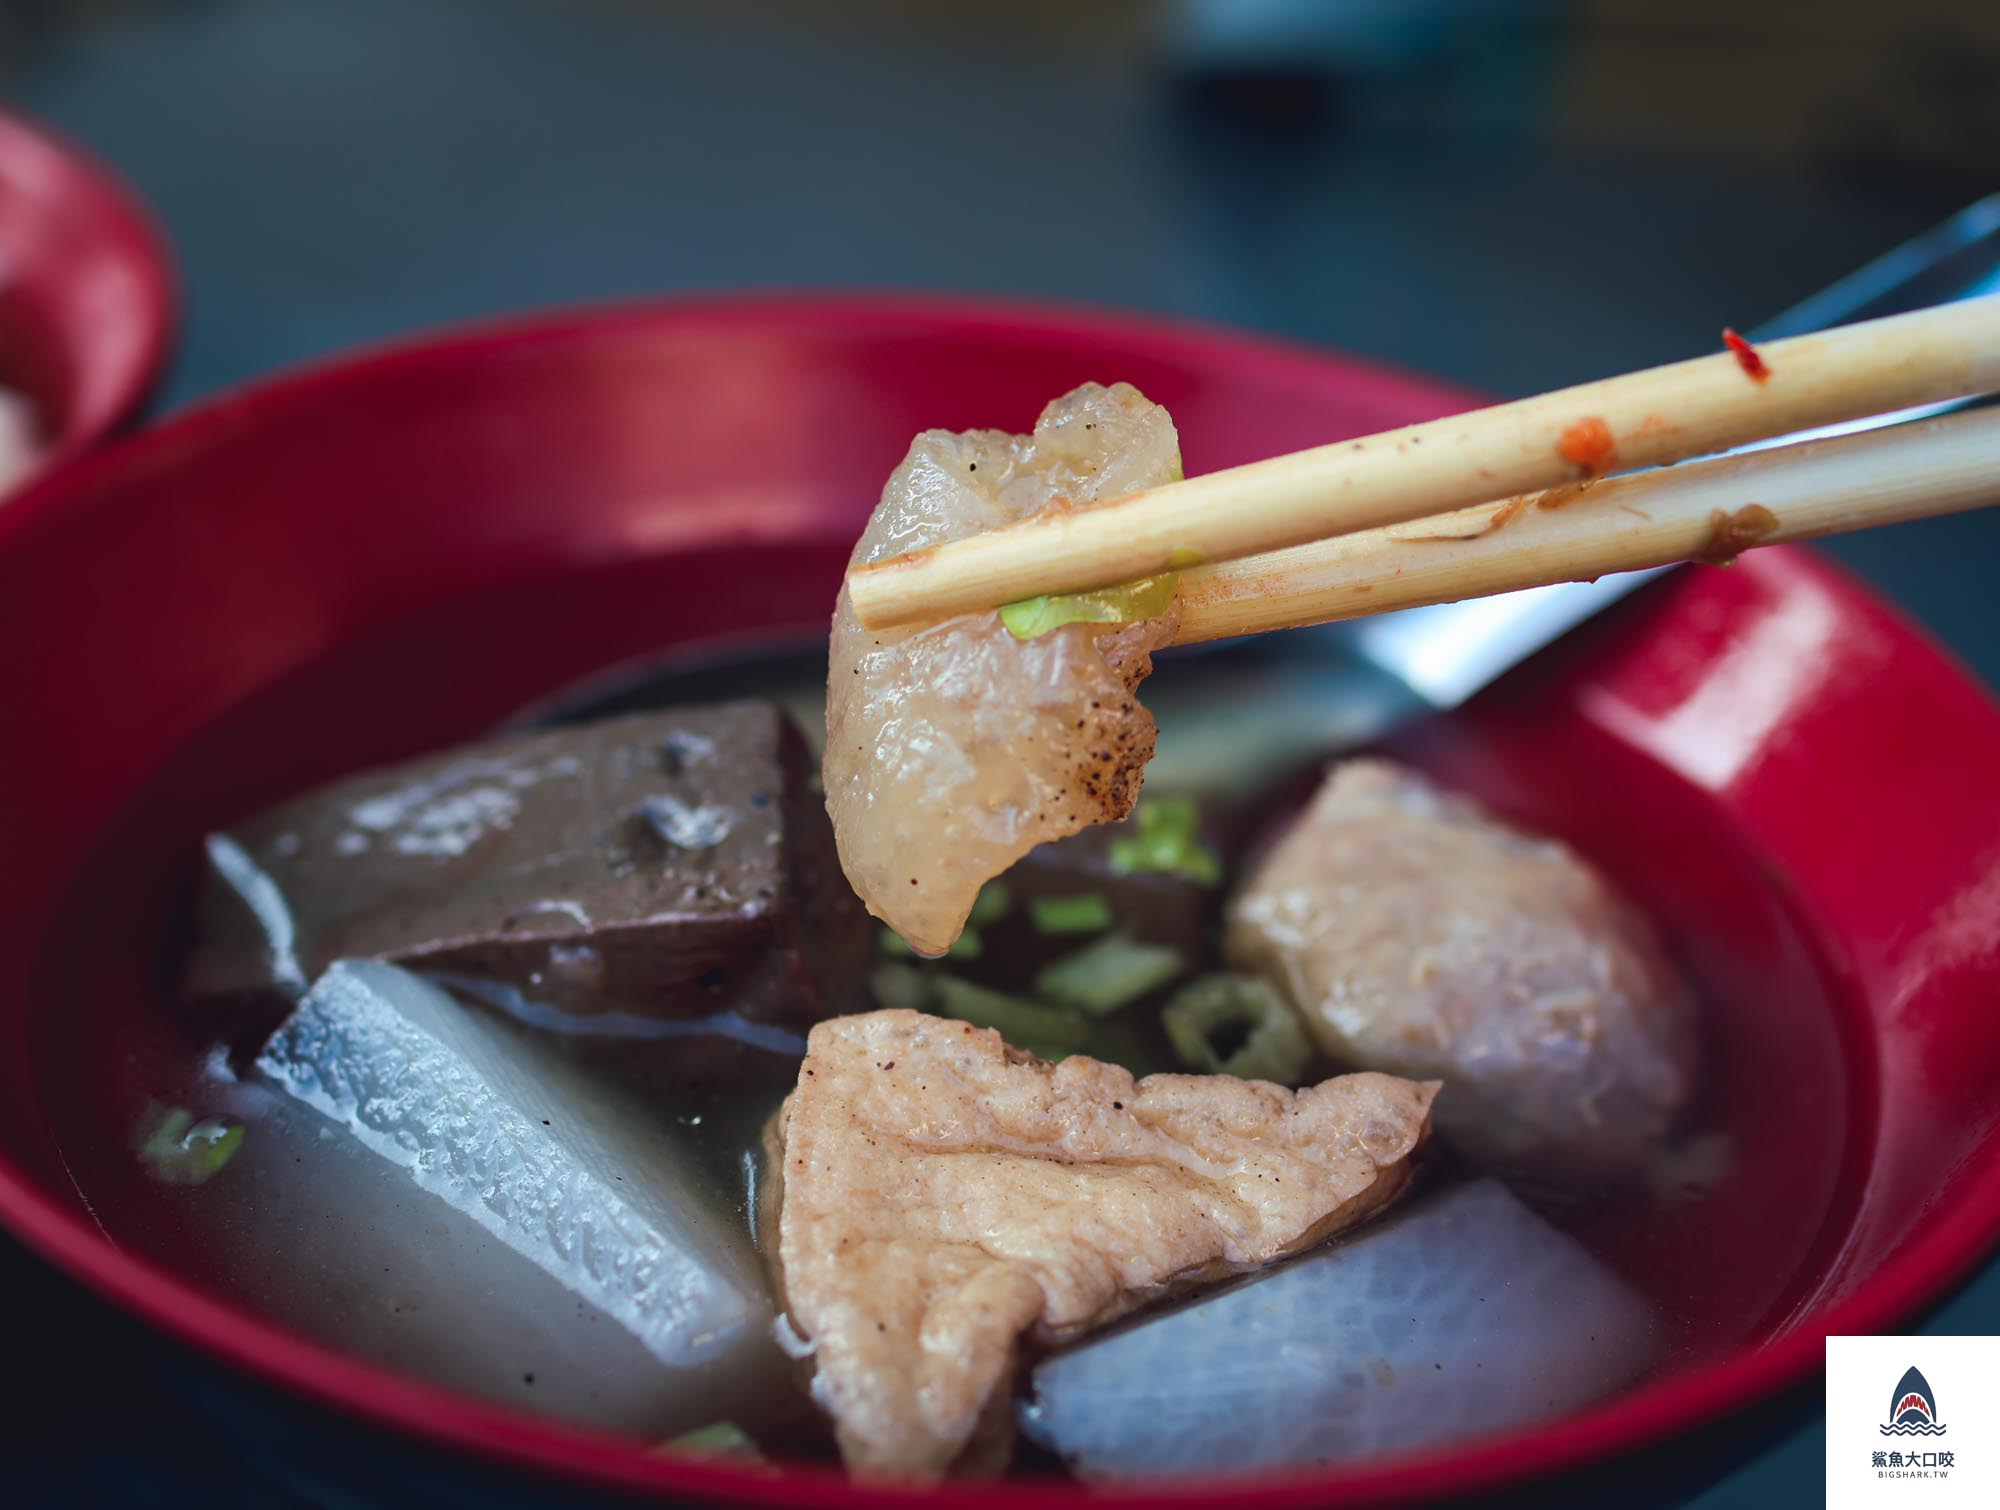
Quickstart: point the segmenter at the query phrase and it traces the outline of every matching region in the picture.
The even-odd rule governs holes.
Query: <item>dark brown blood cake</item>
[[[366,957],[509,986],[534,1010],[576,1017],[700,1018],[729,1010],[750,1021],[803,1023],[850,1006],[868,951],[863,916],[834,859],[830,823],[809,784],[810,755],[798,731],[775,704],[747,702],[618,718],[589,726],[503,738],[359,775],[258,814],[209,840],[199,942],[187,978],[195,998],[267,998],[278,1011],[335,958]]]

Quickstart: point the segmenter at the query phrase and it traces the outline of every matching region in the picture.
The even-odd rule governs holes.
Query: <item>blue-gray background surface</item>
[[[604,0],[0,0],[0,96],[101,151],[152,201],[176,247],[187,310],[164,407],[354,343],[496,311],[624,295],[775,284],[914,286],[1054,296],[1206,317],[1371,354],[1501,394],[1521,393],[1713,349],[1720,324],[1751,326],[2000,184],[1999,37],[1977,4],[1618,6],[1586,0],[1359,0],[924,6],[900,3],[691,5]],[[34,1496],[189,1505],[174,1464],[203,1462],[187,1422],[103,1386],[122,1372],[114,1355],[56,1378],[0,1442]],[[1991,684],[2000,678],[1991,571],[2000,554],[2000,518],[1970,515],[1874,533],[1829,546],[1928,625]],[[1676,1501],[1713,1510],[1819,1497],[1823,1426],[1804,1398],[1742,1440],[1709,1445],[1710,1484]],[[1941,1332],[1993,1332],[2000,1321],[2000,1270],[1989,1270],[1927,1321]],[[292,1504],[248,1473],[231,1476],[224,1503]],[[12,1256],[8,1299],[36,1309],[46,1281]]]

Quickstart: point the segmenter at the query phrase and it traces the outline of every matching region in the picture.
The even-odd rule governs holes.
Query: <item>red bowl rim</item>
[[[160,1332],[261,1383],[398,1437],[573,1483],[733,1502],[847,1508],[930,1497],[935,1491],[880,1484],[855,1485],[833,1469],[789,1465],[783,1474],[644,1452],[625,1439],[463,1396],[348,1356],[239,1309],[139,1257],[109,1245],[87,1217],[0,1154],[0,1224],[66,1274]],[[1786,1333],[1763,1347],[1654,1384],[1560,1421],[1454,1447],[1301,1472],[1087,1487],[1040,1480],[949,1487],[956,1505],[1010,1507],[1111,1498],[1134,1504],[1305,1507],[1335,1496],[1386,1503],[1469,1493],[1584,1466],[1682,1433],[1809,1378],[1823,1367],[1823,1335],[1880,1334],[1936,1297],[1991,1251],[2000,1203],[2000,1159],[1971,1174],[1961,1198],[1823,1316],[1823,1327]],[[1323,377],[1332,363],[1434,403],[1451,389],[1390,367],[1199,322],[1037,301],[931,294],[789,290],[624,302],[474,323],[373,346],[238,388],[36,483],[0,513],[0,548],[100,480],[199,443],[219,426],[233,428],[385,372],[441,360],[488,359],[529,346],[658,325],[919,332],[943,325],[1140,343],[1227,369],[1248,364]],[[1842,603],[1882,612],[1869,590],[1820,558],[1791,553],[1784,569]],[[1906,653],[1950,659],[1900,616],[1888,615]],[[1737,569],[1757,571],[1754,553]]]
[[[101,400],[69,417],[15,498],[103,440],[137,411],[161,377],[178,330],[177,279],[167,237],[157,216],[117,171],[92,152],[46,124],[0,107],[0,151],[32,151],[61,162],[64,180],[95,201],[106,233],[120,256],[137,277],[143,300],[141,338],[134,358]]]

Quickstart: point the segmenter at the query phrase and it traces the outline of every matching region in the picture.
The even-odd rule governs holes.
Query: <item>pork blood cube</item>
[[[852,1005],[868,955],[866,920],[839,874],[827,819],[809,785],[810,757],[798,730],[775,704],[746,702],[617,718],[591,725],[496,739],[349,778],[209,836],[200,938],[188,980],[194,997],[259,996],[285,1004],[336,958],[377,958],[456,977],[503,982],[544,1010],[581,1020],[602,1016],[696,1019],[727,1011],[749,1021],[800,1024]]]

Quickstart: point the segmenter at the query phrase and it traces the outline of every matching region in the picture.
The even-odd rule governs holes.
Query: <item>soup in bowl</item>
[[[1882,1330],[1979,1256],[1993,1233],[1990,901],[2000,810],[1985,789],[2000,725],[1985,695],[1858,587],[1803,550],[1675,573],[1455,712],[1396,725],[1345,715],[1383,690],[1333,639],[1288,636],[1160,659],[1144,689],[1159,739],[1136,810],[1002,864],[946,933],[884,927],[908,921],[826,817],[827,625],[854,540],[919,430],[1028,429],[1051,397],[1121,379],[1170,412],[1191,472],[1449,412],[1466,397],[1392,373],[1213,332],[1088,315],[952,302],[812,299],[659,306],[472,332],[328,366],[203,407],[0,514],[0,681],[30,738],[9,744],[8,1073],[0,1211],[28,1243],[149,1323],[338,1422],[564,1485],[814,1503],[886,1493],[1002,1499],[1108,1482],[1159,1501],[1456,1492],[1591,1462],[1736,1409],[1816,1369],[1827,1332]],[[1538,1014],[1501,1075],[1474,1043],[1498,1000]],[[1004,1353],[971,1390],[962,1363]]]

